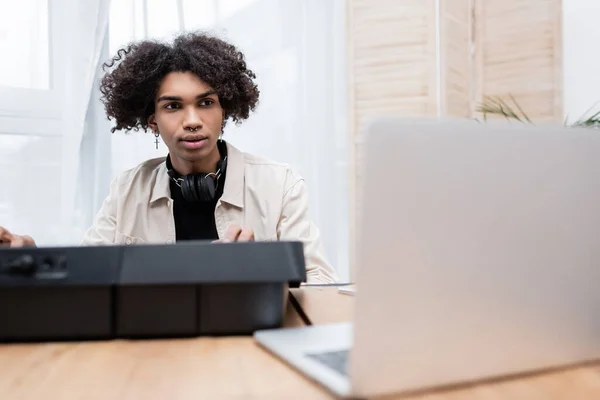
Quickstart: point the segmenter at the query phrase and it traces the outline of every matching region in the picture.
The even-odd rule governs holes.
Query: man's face
[[[216,144],[221,132],[224,114],[217,95],[214,90],[196,75],[190,72],[172,72],[165,76],[159,87],[155,100],[155,112],[148,120],[149,126],[156,132],[160,133],[162,139],[169,150],[173,166],[179,173],[184,174],[213,171],[220,157]]]

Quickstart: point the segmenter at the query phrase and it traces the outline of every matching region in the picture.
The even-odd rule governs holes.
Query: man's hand
[[[233,224],[229,226],[223,238],[214,242],[219,243],[242,242],[254,241],[254,233],[252,229],[248,228],[242,228],[241,226]]]
[[[33,246],[34,247],[36,246],[35,242],[30,236],[24,235],[17,235],[13,234],[4,227],[0,226],[0,246],[17,247]]]

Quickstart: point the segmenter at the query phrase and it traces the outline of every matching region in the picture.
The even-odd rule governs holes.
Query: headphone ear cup
[[[187,176],[183,176],[182,178],[181,176],[180,186],[181,192],[184,199],[184,200],[188,201],[189,196],[188,193],[189,189],[188,188],[188,181]]]
[[[195,175],[187,175],[182,177],[181,186],[181,192],[184,200],[190,202],[207,201],[211,201],[215,198],[217,189],[217,181],[213,176],[205,174],[199,174]]]
[[[202,201],[211,201],[214,199],[216,192],[216,184],[215,180],[212,176],[208,175],[203,175],[199,181],[200,196],[202,199]]]
[[[203,190],[202,186],[203,174],[198,174],[200,175],[193,175],[194,179],[193,180],[194,183],[192,187],[194,195],[194,201],[198,202],[202,200],[204,196],[203,195]]]
[[[196,177],[192,176],[189,175],[187,176],[182,177],[181,190],[184,200],[191,202],[195,201],[194,178]]]
[[[216,181],[211,176],[204,174],[199,174],[197,175],[187,175],[182,178],[181,186],[181,190],[184,200],[189,202],[208,201],[213,200],[216,194]]]

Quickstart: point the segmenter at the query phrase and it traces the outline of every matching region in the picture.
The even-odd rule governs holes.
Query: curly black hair
[[[117,121],[111,132],[122,129],[129,130],[148,129],[148,117],[154,113],[154,102],[157,91],[164,77],[171,72],[193,72],[216,91],[225,115],[225,123],[230,117],[236,124],[247,119],[258,103],[259,91],[253,80],[257,77],[247,66],[244,56],[236,47],[214,36],[198,32],[179,35],[172,43],[147,40],[131,44],[119,50],[115,56],[103,65],[105,71],[111,69],[101,80],[100,90],[108,119]]]

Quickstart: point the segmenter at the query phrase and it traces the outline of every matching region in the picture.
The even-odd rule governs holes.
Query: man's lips
[[[200,135],[189,134],[184,136],[179,140],[183,141],[188,142],[196,142],[207,139],[206,136]]]
[[[207,137],[200,135],[186,135],[181,138],[182,143],[185,147],[189,149],[198,149],[204,146],[207,141]]]

